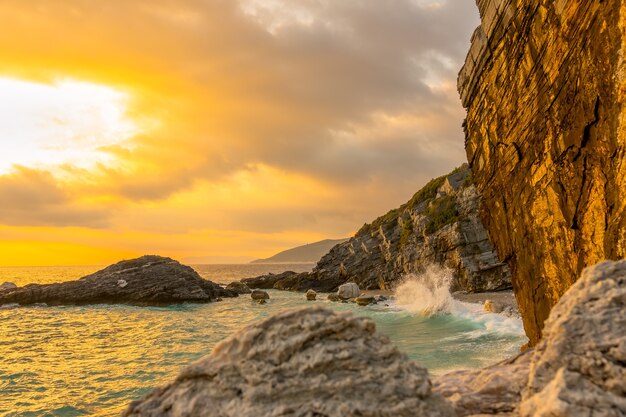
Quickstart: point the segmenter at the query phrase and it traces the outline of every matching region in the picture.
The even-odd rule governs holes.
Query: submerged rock
[[[598,416],[617,417],[626,415],[626,260],[618,262],[604,262],[586,269],[577,283],[573,285],[551,312],[545,326],[542,341],[537,345],[532,360],[528,385],[524,392],[520,410],[520,417],[575,417]]]
[[[218,297],[233,297],[238,295],[234,292],[225,290],[218,285],[200,277],[196,271],[169,258],[157,256],[144,256],[136,259],[123,261],[75,281],[43,285],[31,284],[6,292],[0,292],[0,304],[17,303],[23,305],[42,303],[49,305],[119,304],[153,305],[172,304],[187,302],[203,303],[215,301]]]
[[[310,289],[306,292],[306,298],[308,301],[312,301],[316,300],[317,293],[314,290]]]
[[[355,302],[360,306],[366,306],[372,304],[376,304],[376,300],[374,296],[366,295],[362,296],[360,296],[355,299]]]
[[[346,300],[358,297],[360,294],[360,289],[356,283],[347,283],[340,286],[337,292],[337,294],[341,299]]]
[[[225,287],[227,288],[225,289],[234,291],[241,295],[242,294],[249,294],[253,291],[244,283],[240,282],[232,282]]]
[[[213,416],[219,417],[301,416],[352,417],[360,416],[381,417],[454,417],[452,407],[439,395],[432,392],[427,372],[398,351],[386,337],[376,334],[374,322],[368,318],[336,313],[320,307],[313,307],[280,314],[246,328],[215,347],[212,353],[183,370],[176,380],[131,404],[124,416],[178,417]]]
[[[270,299],[270,298],[269,294],[265,291],[259,290],[253,290],[251,293],[251,298],[254,300],[266,300]]]
[[[327,296],[328,301],[337,302],[341,301],[341,299],[338,294],[334,293],[332,293]]]

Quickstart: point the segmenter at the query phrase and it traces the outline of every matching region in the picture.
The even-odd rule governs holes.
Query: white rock
[[[117,281],[117,285],[121,288],[123,288],[127,286],[128,284],[129,283],[125,280],[121,279]]]
[[[340,286],[337,292],[337,294],[340,298],[345,300],[349,299],[356,298],[360,295],[360,289],[356,283],[347,283]]]

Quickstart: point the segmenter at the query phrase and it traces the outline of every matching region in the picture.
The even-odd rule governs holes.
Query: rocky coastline
[[[189,366],[171,383],[132,403],[123,416],[179,417],[210,416],[230,417],[265,416],[447,416],[546,416],[622,416],[626,414],[626,340],[622,330],[626,327],[626,316],[622,313],[626,300],[626,261],[603,263],[585,270],[582,276],[557,304],[546,323],[544,338],[538,346],[515,358],[481,370],[453,372],[430,380],[427,371],[398,351],[387,338],[377,334],[372,319],[332,311],[318,306],[282,313],[240,331],[215,347],[212,353]]]
[[[317,264],[311,273],[285,272],[240,280],[251,288],[288,290],[305,292],[309,289],[322,292],[334,292],[342,283],[353,282],[366,290],[392,290],[409,274],[420,273],[433,264],[452,271],[451,290],[471,293],[512,289],[508,265],[500,261],[479,218],[480,196],[471,180],[471,174],[466,164],[449,174],[434,179],[414,195],[409,202],[364,226],[350,239],[333,247]]]

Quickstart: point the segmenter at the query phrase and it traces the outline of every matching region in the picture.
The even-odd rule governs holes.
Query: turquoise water
[[[260,305],[245,297],[204,305],[181,305],[164,308],[146,308],[125,306],[37,307],[0,308],[0,416],[41,416],[118,415],[130,401],[173,379],[182,367],[209,352],[214,345],[237,330],[277,312],[291,308],[311,305],[302,294],[270,291],[271,301],[265,305]],[[482,367],[514,354],[525,341],[520,320],[482,312],[479,305],[456,303],[450,309],[451,313],[427,317],[407,311],[393,304],[364,307],[317,300],[328,307],[373,317],[379,331],[388,336],[403,351],[436,374],[452,369]]]

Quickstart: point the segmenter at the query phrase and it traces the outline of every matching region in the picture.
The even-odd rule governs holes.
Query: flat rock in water
[[[355,300],[356,303],[361,306],[365,306],[376,303],[376,300],[374,296],[369,295],[366,295],[358,297]]]
[[[193,269],[169,258],[149,255],[135,259],[123,261],[75,281],[43,285],[31,284],[8,291],[0,292],[0,305],[14,303],[25,305],[40,303],[51,305],[119,304],[152,305],[165,305],[186,302],[205,303],[214,301],[220,297],[237,297],[237,292],[226,290],[212,282],[204,279]]]
[[[299,275],[295,272],[291,271],[287,271],[279,274],[272,274],[272,273],[256,277],[243,279],[240,281],[249,287],[249,288],[254,289],[273,289],[275,284],[280,281],[287,279],[294,276]]]
[[[244,283],[240,282],[233,282],[229,284],[226,287],[227,290],[231,290],[236,292],[239,294],[249,294],[253,291]]]
[[[451,417],[455,415],[451,405],[439,395],[432,392],[427,372],[398,351],[386,337],[376,334],[374,322],[370,318],[352,316],[348,313],[337,313],[317,306],[280,314],[246,328],[215,347],[212,353],[183,370],[176,380],[131,404],[124,416],[179,417],[254,417],[303,416],[352,417],[360,416],[379,417]]]

